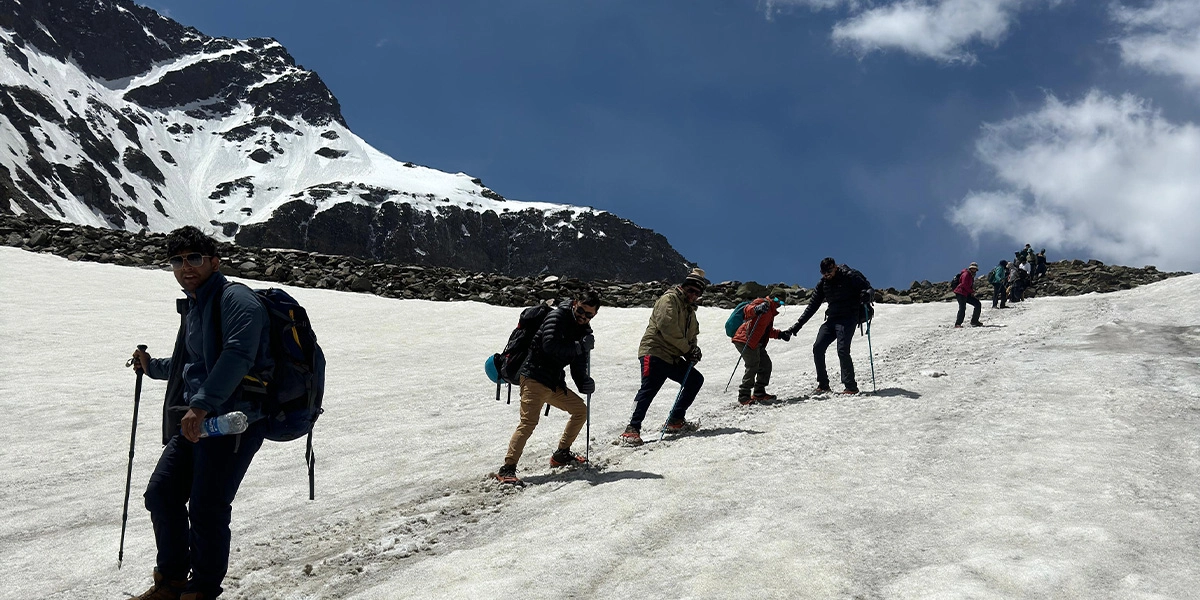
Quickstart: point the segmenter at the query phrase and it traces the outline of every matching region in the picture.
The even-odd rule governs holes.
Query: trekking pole
[[[687,380],[695,364],[689,361],[689,364],[684,377],[681,382],[681,387],[678,393],[670,413],[669,412],[668,419],[673,414],[678,405],[686,385]],[[659,441],[661,442],[665,434],[666,428],[666,423],[660,428],[660,434]]]
[[[738,361],[737,361],[725,388],[723,394],[728,392],[728,389],[736,372],[738,367],[743,359],[745,350],[748,346],[749,338],[752,334],[761,315],[758,315],[753,322],[747,336],[747,343],[743,345],[743,347],[739,355]]]
[[[120,569],[123,561],[123,544],[126,530],[133,461],[135,450],[136,428],[143,374],[139,361],[135,369],[136,374],[134,406],[129,453],[129,459],[127,471],[127,481],[124,499],[124,505],[122,517],[122,526],[118,562],[118,569]],[[147,350],[147,345],[137,345],[138,350],[143,352]],[[131,357],[126,366],[133,366],[136,359]]]
[[[585,460],[586,464],[590,465],[590,438],[590,402],[592,394],[588,393],[586,396],[586,408],[587,408],[585,424]],[[589,350],[587,362],[587,375],[590,380],[590,352]]]
[[[875,377],[875,370],[873,362],[873,352],[871,344],[871,338],[870,334],[871,328],[871,320],[869,317],[866,322],[866,335],[868,339],[869,356],[872,374],[872,379],[873,393],[877,392]],[[869,316],[869,312],[864,304],[864,314]]]

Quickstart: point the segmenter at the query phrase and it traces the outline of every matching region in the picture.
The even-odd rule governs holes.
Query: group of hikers
[[[1029,287],[1046,276],[1047,270],[1046,250],[1035,253],[1029,243],[1024,248],[1015,252],[1015,259],[1011,262],[1001,259],[998,264],[987,276],[987,282],[993,286],[992,309],[1007,309],[1007,302],[1022,302]],[[961,271],[952,281],[952,290],[958,304],[958,310],[954,328],[963,327],[967,304],[973,307],[973,313],[969,325],[978,327],[984,324],[980,321],[981,303],[975,296],[974,284],[979,268],[977,262],[971,262],[969,266]]]
[[[143,496],[150,515],[157,550],[152,586],[135,600],[210,600],[221,595],[230,557],[232,503],[252,460],[266,439],[275,439],[278,417],[264,417],[261,374],[273,372],[283,355],[274,349],[277,312],[250,288],[232,283],[221,273],[217,242],[196,227],[186,226],[170,232],[166,238],[167,262],[186,297],[175,303],[182,322],[169,358],[154,358],[140,345],[129,361],[138,374],[134,413],[143,375],[167,381],[163,412],[163,448]],[[587,405],[579,396],[593,393],[597,387],[589,372],[594,336],[590,325],[603,304],[597,291],[587,291],[554,307],[541,322],[520,371],[520,419],[497,477],[502,483],[520,484],[515,469],[544,404],[562,409],[570,415],[550,464],[558,467],[587,461],[570,449],[587,419]],[[813,346],[818,393],[832,392],[824,358],[827,348],[836,341],[844,395],[859,393],[850,352],[853,333],[875,294],[865,276],[826,257],[820,263],[821,277],[801,318],[786,330],[773,327],[782,302],[777,298],[758,298],[741,308],[743,320],[731,341],[746,365],[737,398],[744,406],[775,398],[766,391],[773,367],[766,348],[770,339],[791,340],[824,303],[829,305]],[[641,385],[636,395],[633,412],[620,440],[631,447],[642,444],[641,433],[649,406],[668,378],[682,387],[661,431],[669,434],[695,430],[698,425],[685,417],[705,381],[696,365],[702,360],[696,306],[710,283],[698,268],[656,301],[638,350]],[[215,418],[239,412],[245,415],[246,429],[223,435],[209,427]],[[568,368],[578,393],[567,387],[564,369]]]
[[[519,423],[511,438],[503,464],[494,476],[502,483],[520,485],[516,472],[525,445],[538,422],[544,404],[567,411],[570,416],[549,463],[553,468],[586,462],[586,458],[570,449],[587,419],[586,402],[566,385],[565,369],[569,368],[575,386],[583,395],[594,393],[596,386],[588,371],[590,349],[594,348],[594,335],[590,325],[603,304],[597,292],[589,290],[556,306],[538,328],[519,374],[520,400]],[[792,327],[781,330],[773,326],[782,302],[779,298],[763,297],[743,304],[742,321],[731,340],[746,367],[738,390],[738,401],[742,406],[775,399],[767,391],[773,366],[766,348],[770,339],[788,341],[810,320],[822,304],[828,304],[825,319],[817,333],[813,348],[817,380],[816,393],[832,393],[824,353],[836,341],[844,394],[859,394],[851,353],[852,338],[875,294],[869,282],[861,273],[828,257],[820,262],[821,279],[815,287],[806,310]],[[702,269],[693,269],[680,284],[671,288],[656,301],[638,348],[641,384],[634,397],[633,413],[619,440],[625,446],[641,446],[643,423],[652,402],[668,378],[682,387],[660,431],[673,434],[697,430],[697,424],[687,420],[686,414],[704,383],[704,376],[696,367],[703,357],[698,343],[699,325],[696,313],[697,304],[709,284]]]

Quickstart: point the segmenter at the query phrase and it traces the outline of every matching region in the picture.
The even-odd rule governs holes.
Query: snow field
[[[1200,479],[1200,328],[1195,317],[1200,275],[1113,294],[1031,300],[1001,312],[984,307],[983,321],[1004,327],[951,330],[956,305],[878,306],[872,339],[879,392],[859,397],[808,398],[814,380],[811,351],[819,316],[789,343],[771,341],[773,404],[741,408],[723,389],[738,357],[722,331],[726,309],[701,309],[704,387],[688,417],[702,419],[701,432],[632,450],[610,444],[627,422],[639,380],[635,353],[650,310],[602,308],[596,320],[590,454],[596,469],[553,472],[547,462],[566,420],[561,410],[544,417],[522,457],[519,474],[532,484],[523,490],[500,489],[484,477],[499,466],[517,418],[516,406],[496,402],[481,363],[504,342],[520,311],[478,304],[394,300],[320,290],[288,288],[308,308],[329,359],[326,414],[317,426],[317,501],[308,502],[303,442],[264,444],[234,504],[233,553],[225,598],[249,598],[666,598],[1190,598],[1200,581],[1194,554],[1200,542],[1196,480]],[[159,453],[162,382],[147,380],[142,394],[123,569],[115,569],[128,451],[134,376],[122,366],[136,344],[147,343],[153,356],[169,352],[179,320],[172,307],[179,292],[170,272],[85,263],[0,247],[0,411],[7,419],[0,456],[0,598],[123,597],[145,589],[154,560],[153,537],[140,497]],[[649,411],[645,438],[668,412],[678,386],[667,383]],[[860,389],[871,390],[866,338],[856,337],[853,350]],[[793,323],[803,307],[786,307],[777,324]],[[837,387],[835,351],[827,356]]]

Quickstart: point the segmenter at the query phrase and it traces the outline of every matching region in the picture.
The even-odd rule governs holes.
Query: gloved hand
[[[800,323],[796,323],[786,331],[792,335],[795,335],[800,331],[801,327]]]
[[[595,343],[594,335],[592,333],[588,333],[581,340],[584,347],[589,351],[594,349]]]
[[[873,302],[874,292],[872,289],[868,288],[862,291],[861,298],[861,303],[867,304]]]
[[[696,363],[700,362],[702,357],[702,352],[698,346],[691,349],[684,357],[687,361],[692,363]]]
[[[790,330],[782,330],[779,335],[779,339],[780,339],[786,342],[789,341],[793,334],[792,334]]]
[[[587,395],[595,392],[596,385],[593,379],[589,377],[583,381],[577,382],[577,386],[580,393]]]
[[[763,302],[755,307],[754,312],[759,315],[767,313],[770,309],[770,302]]]

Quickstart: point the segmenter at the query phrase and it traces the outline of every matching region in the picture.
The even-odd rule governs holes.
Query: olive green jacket
[[[656,302],[638,350],[638,357],[649,355],[657,357],[672,364],[679,362],[683,356],[696,346],[699,327],[695,306],[688,303],[686,296],[678,285],[660,297]]]

